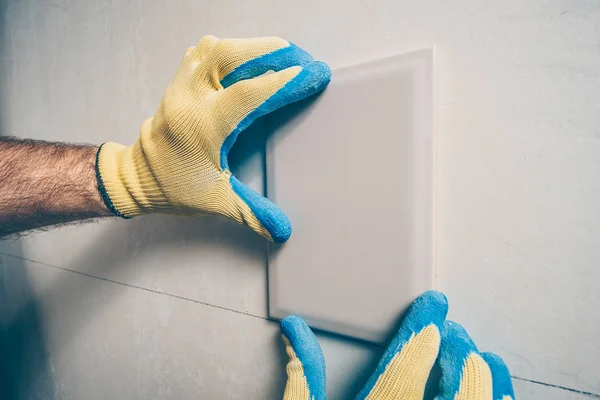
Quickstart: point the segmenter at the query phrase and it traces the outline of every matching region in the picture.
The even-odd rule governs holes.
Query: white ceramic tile
[[[269,261],[269,311],[271,316],[281,318],[291,313],[301,315],[314,327],[379,343],[384,342],[408,305],[421,293],[434,287],[433,226],[435,106],[434,49],[425,49],[385,59],[332,71],[332,83],[321,96],[267,117],[267,124],[275,130],[267,145],[267,184],[269,196],[287,212],[293,225],[292,239],[283,246],[273,246]]]

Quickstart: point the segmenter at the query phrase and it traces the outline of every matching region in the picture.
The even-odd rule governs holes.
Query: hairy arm
[[[33,229],[93,218],[113,215],[106,207],[99,193],[95,169],[95,159],[98,148],[94,146],[27,140],[0,136],[0,237]]]

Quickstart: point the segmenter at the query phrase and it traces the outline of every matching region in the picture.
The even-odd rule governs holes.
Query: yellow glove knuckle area
[[[447,299],[441,292],[429,291],[420,296],[411,306],[398,332],[384,353],[375,371],[355,399],[382,400],[400,399],[405,400],[422,400],[429,375],[438,355],[441,339],[441,332],[448,310]]]
[[[314,334],[302,319],[296,316],[290,316],[283,319],[281,323],[281,327],[282,337],[286,347],[286,351],[289,360],[286,369],[288,377],[283,398],[285,400],[326,400],[325,386],[325,360],[321,349]]]
[[[97,173],[100,190],[107,205],[115,214],[127,217],[153,212],[193,215],[214,214],[223,215],[248,226],[266,238],[279,242],[287,240],[291,233],[291,226],[285,214],[271,202],[239,181],[229,172],[228,155],[239,134],[260,117],[293,102],[301,100],[324,89],[330,79],[330,70],[324,63],[316,62],[307,52],[281,38],[227,39],[221,40],[213,36],[205,36],[196,47],[188,49],[174,79],[168,87],[155,115],[142,125],[140,137],[132,146],[126,147],[111,142],[101,146],[97,158]]]
[[[447,321],[444,326],[439,362],[442,372],[442,377],[440,383],[440,396],[436,399],[443,400],[501,400],[514,399],[514,394],[510,377],[507,367],[499,357],[490,353],[480,354],[472,340],[461,325],[451,321]]]
[[[275,37],[270,38],[234,39],[225,39],[218,42],[211,53],[210,61],[214,63],[219,72],[219,80],[221,80],[226,76],[241,66],[251,61],[259,59],[263,56],[277,51],[290,46],[290,43],[283,39]],[[259,74],[245,76],[248,78],[258,76]],[[298,60],[294,60],[294,66]]]

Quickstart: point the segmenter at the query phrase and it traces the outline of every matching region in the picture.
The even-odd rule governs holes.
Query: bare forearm
[[[100,196],[95,171],[95,157],[98,147],[90,146],[17,139],[0,137],[0,237],[32,229],[79,220],[111,215]]]

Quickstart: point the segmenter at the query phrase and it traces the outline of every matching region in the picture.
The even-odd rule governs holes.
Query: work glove
[[[355,399],[362,400],[423,400],[426,384],[436,360],[442,372],[436,400],[514,400],[514,394],[508,369],[500,357],[490,353],[480,353],[466,332],[459,324],[445,320],[448,309],[446,297],[438,291],[429,291],[417,298],[409,309],[398,332],[383,355],[376,369]],[[287,367],[288,378],[283,400],[322,400],[326,398],[325,363],[321,349],[313,333],[300,317],[290,316],[281,321],[281,330],[289,360]]]
[[[213,36],[205,36],[198,45],[187,50],[174,78],[166,90],[155,115],[142,124],[139,138],[131,147],[109,142],[102,145],[97,153],[96,168],[99,188],[107,207],[117,215],[128,218],[147,213],[166,213],[192,216],[201,215],[223,215],[248,226],[269,240],[280,242],[286,241],[292,230],[286,215],[271,202],[249,188],[234,177],[228,167],[228,154],[238,135],[257,118],[284,106],[312,95],[324,89],[330,80],[330,71],[326,64],[314,61],[307,52],[281,38],[227,39],[220,40]]]

